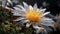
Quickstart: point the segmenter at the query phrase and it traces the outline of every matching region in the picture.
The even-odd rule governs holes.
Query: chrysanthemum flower
[[[12,12],[14,16],[21,16],[20,17],[13,21],[20,21],[21,23],[28,23],[26,24],[26,27],[29,27],[31,25],[33,26],[33,28],[35,28],[37,30],[37,32],[40,32],[41,30],[44,30],[44,32],[46,32],[46,30],[48,30],[48,31],[50,30],[49,27],[47,27],[47,26],[52,26],[52,27],[55,26],[53,24],[54,21],[52,19],[44,17],[45,15],[49,14],[50,12],[45,12],[46,8],[45,9],[41,9],[41,8],[39,9],[39,8],[38,9],[36,4],[33,7],[31,5],[27,5],[24,1],[23,4],[24,6],[21,5],[16,5],[16,7],[14,7],[14,11]],[[39,26],[43,26],[43,27],[39,27]],[[47,27],[47,29],[46,28]],[[46,26],[46,27],[45,26]]]

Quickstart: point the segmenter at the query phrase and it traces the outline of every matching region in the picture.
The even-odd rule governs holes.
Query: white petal
[[[9,1],[7,3],[11,4],[13,7],[13,4],[11,0],[7,0]]]
[[[21,9],[21,10],[26,11],[26,9],[21,5],[15,5]]]
[[[42,19],[46,21],[46,20],[51,21],[53,20],[50,18],[43,17]]]
[[[28,4],[24,2],[23,1],[24,6],[28,6]]]
[[[13,13],[14,16],[25,16],[25,15],[17,13]]]
[[[42,25],[46,26],[50,27],[49,26],[53,27],[55,26],[51,23],[41,23]]]
[[[27,10],[29,6],[28,5],[27,3],[23,2],[24,8]]]
[[[43,19],[42,17],[43,22],[55,22],[50,18],[43,17]]]
[[[31,24],[27,23],[26,26],[26,27],[30,27]]]
[[[25,19],[23,19],[19,21],[24,24],[25,23],[29,23],[29,20]]]
[[[37,9],[37,4],[34,4],[33,8],[34,6],[34,9]]]
[[[46,26],[52,26],[53,28],[54,21],[52,19],[48,18],[42,18],[43,22],[44,23],[39,23]]]
[[[40,12],[41,11],[44,13],[46,9],[47,8],[43,9],[40,8]]]
[[[17,7],[13,7],[15,10],[11,12],[14,13],[25,14],[25,13],[26,12],[21,9]]]
[[[18,19],[14,20],[15,21],[24,20],[26,18],[16,18]]]
[[[7,6],[9,6],[9,3],[7,3]]]
[[[40,29],[40,27],[32,25],[34,26],[32,27],[36,29],[36,30]]]
[[[20,2],[16,0],[12,0],[13,3],[18,3]]]
[[[21,9],[17,7],[13,7],[14,9],[20,11]]]
[[[33,8],[30,4],[29,6],[29,10],[33,10]]]
[[[44,16],[50,13],[51,12],[47,12],[42,15]]]
[[[34,9],[38,11],[35,12],[37,12],[41,11],[38,9]]]
[[[29,20],[24,20],[25,23],[29,22]]]
[[[9,2],[11,2],[11,0],[6,0]]]
[[[5,8],[7,9],[14,10],[6,6]]]

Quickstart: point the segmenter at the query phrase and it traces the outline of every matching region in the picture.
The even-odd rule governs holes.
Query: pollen
[[[26,18],[31,22],[38,22],[42,19],[40,17],[42,16],[42,12],[40,12],[33,10],[29,10],[26,14]]]

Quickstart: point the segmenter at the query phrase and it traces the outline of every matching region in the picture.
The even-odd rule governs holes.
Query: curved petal
[[[33,8],[30,4],[29,6],[29,10],[33,10]]]
[[[33,28],[37,30],[41,28],[38,26],[33,25]]]
[[[13,21],[16,21],[25,20],[25,18],[20,18],[22,17],[18,18],[15,20]]]
[[[17,7],[13,7],[14,9],[14,11],[12,11],[13,14],[16,13],[23,15],[25,14],[25,11],[24,11]],[[17,15],[16,14],[16,16],[17,16]]]
[[[50,13],[51,12],[47,12],[42,15],[44,16]]]
[[[36,11],[37,8],[37,4],[35,3],[33,7]]]
[[[21,5],[15,5],[21,9],[21,10],[26,11],[26,9]]]
[[[26,27],[30,27],[31,24],[27,23],[26,26]]]
[[[40,12],[41,11],[44,13],[46,9],[47,8],[44,9],[40,8]]]
[[[27,3],[23,2],[24,8],[27,10],[29,6],[28,5]]]
[[[48,18],[43,18],[42,21],[43,19],[43,23],[40,24],[47,26],[52,26],[53,28],[54,24],[53,26],[54,22],[52,19]]]

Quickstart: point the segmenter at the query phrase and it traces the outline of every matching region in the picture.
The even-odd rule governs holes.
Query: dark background
[[[51,14],[55,15],[60,13],[60,8],[59,3],[60,5],[60,0],[25,0],[25,2],[27,2],[29,4],[34,5],[36,2],[38,6],[39,7],[43,6],[45,8],[47,8],[47,11],[51,11]],[[43,5],[42,5],[44,1],[47,3],[49,3],[49,5],[45,7]]]
[[[50,11],[51,13],[51,14],[55,15],[60,13],[60,0],[16,0],[18,1],[17,4],[24,2],[23,1],[27,3],[28,4],[32,5],[33,6],[36,2],[38,6],[38,9],[40,7],[47,8],[46,12],[47,11]],[[43,6],[43,2],[47,2],[45,3],[49,5]],[[15,5],[14,4],[14,6],[15,6]]]

